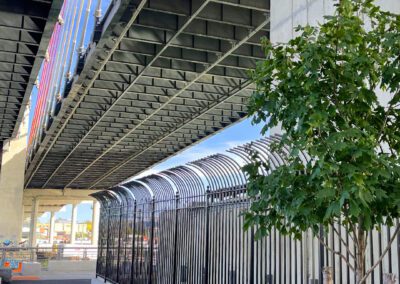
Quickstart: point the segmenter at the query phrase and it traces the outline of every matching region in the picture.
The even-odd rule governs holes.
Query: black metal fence
[[[355,283],[355,275],[337,254],[333,254],[309,233],[304,233],[301,242],[281,235],[275,230],[270,235],[259,240],[255,240],[254,230],[244,231],[242,212],[248,208],[251,202],[246,195],[246,178],[241,169],[241,163],[249,163],[248,148],[258,152],[261,158],[271,160],[276,167],[284,163],[283,157],[269,151],[269,144],[278,137],[262,139],[230,150],[227,155],[218,154],[175,168],[115,187],[92,195],[101,202],[100,229],[97,268],[97,275],[113,283],[210,283],[214,284],[249,283],[322,283],[322,267],[331,265],[334,269],[335,283]],[[399,275],[400,238],[399,236],[381,264],[373,273],[369,283],[382,283],[384,273],[394,273]],[[385,227],[380,231],[371,232],[368,245],[367,265],[376,261],[388,242],[394,229]],[[347,254],[343,241],[354,247],[350,238],[339,225],[335,225],[336,230],[341,234],[342,240],[332,232],[323,238],[336,251]]]

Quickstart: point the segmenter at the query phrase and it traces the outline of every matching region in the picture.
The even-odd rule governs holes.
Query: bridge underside
[[[28,103],[32,88],[39,71],[41,63],[45,55],[50,36],[61,5],[62,0],[48,1],[31,0],[33,1],[0,1],[0,142],[16,136],[26,107]]]
[[[63,99],[42,143],[31,160],[27,172],[26,186],[37,188],[108,188],[180,151],[190,145],[246,117],[246,102],[255,87],[248,81],[248,69],[255,67],[256,62],[263,57],[259,38],[269,35],[269,1],[251,0],[155,0],[149,1],[127,0],[107,11],[109,15],[101,26],[103,30],[96,46],[91,49],[81,72],[75,79],[68,96]]]

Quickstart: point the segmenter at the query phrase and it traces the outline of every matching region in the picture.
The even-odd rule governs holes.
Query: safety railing
[[[19,268],[21,263],[28,262],[35,262],[40,263],[42,270],[47,270],[49,266],[49,262],[64,261],[93,261],[97,259],[97,247],[70,247],[58,246],[56,247],[4,247],[0,248],[0,267],[15,269]]]
[[[263,139],[229,150],[229,154],[218,154],[111,188],[111,189],[93,194],[101,203],[100,225],[98,254],[96,271],[97,275],[113,283],[236,283],[322,283],[322,270],[326,265],[334,268],[334,283],[355,283],[355,274],[338,255],[331,252],[310,232],[304,232],[301,241],[282,235],[275,229],[267,236],[257,240],[254,227],[245,232],[243,214],[249,207],[251,202],[246,193],[247,180],[241,165],[250,162],[250,153],[258,152],[258,157],[271,165],[271,170],[286,162],[285,153],[277,153],[271,150],[271,143],[280,139],[277,136]],[[385,273],[400,274],[400,236],[385,256],[381,265],[374,272],[369,283],[382,283]],[[383,226],[377,230],[370,231],[366,254],[368,263],[373,263],[377,260],[393,234],[393,228]],[[340,224],[332,224],[331,230],[324,235],[322,227],[320,237],[336,251],[348,253],[342,242],[349,244],[350,250],[354,255],[352,239]],[[299,153],[306,162],[308,157],[305,153]],[[339,236],[332,231],[339,231]]]

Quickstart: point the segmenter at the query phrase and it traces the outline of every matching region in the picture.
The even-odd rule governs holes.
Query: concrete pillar
[[[27,110],[23,119],[20,125],[19,131],[16,138],[4,141],[2,149],[0,148],[1,154],[0,185],[0,240],[11,240],[15,242],[19,242],[21,238],[22,230],[23,194],[24,184],[24,178],[26,155],[28,123],[29,111]]]
[[[76,240],[77,226],[77,215],[78,203],[73,203],[72,206],[72,210],[71,227],[71,240],[70,242],[71,244],[75,244]]]
[[[100,203],[97,201],[93,201],[92,223],[92,245],[98,245],[99,227],[99,221],[100,207]]]
[[[55,235],[55,223],[56,215],[55,213],[57,212],[51,211],[50,214],[51,214],[50,217],[50,225],[49,242],[51,244],[53,244]]]
[[[26,214],[25,213],[25,205],[23,204],[22,208],[21,219],[21,224],[23,228],[24,223],[27,218]]]
[[[30,225],[29,242],[29,246],[32,247],[36,246],[37,238],[36,240],[37,235],[36,232],[38,215],[39,203],[38,197],[37,199],[36,197],[32,199],[32,204]]]

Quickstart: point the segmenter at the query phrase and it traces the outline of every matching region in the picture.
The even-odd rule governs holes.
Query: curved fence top
[[[271,150],[271,144],[275,142],[279,142],[280,136],[275,135],[247,143],[243,145],[227,150],[227,154],[216,154],[176,167],[113,187],[107,190],[93,194],[92,196],[100,201],[102,206],[109,207],[115,205],[125,206],[134,202],[143,203],[153,200],[157,201],[170,200],[176,197],[188,197],[201,195],[207,192],[218,192],[234,188],[240,189],[245,187],[247,183],[247,177],[242,169],[242,165],[252,162],[252,155],[256,154],[259,160],[269,164],[269,170],[262,169],[262,173],[267,175],[276,168],[285,164],[289,150],[286,146],[281,153]],[[305,153],[300,153],[300,158],[305,162],[309,159]]]

